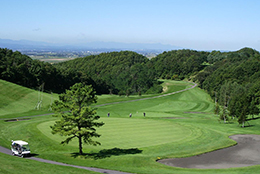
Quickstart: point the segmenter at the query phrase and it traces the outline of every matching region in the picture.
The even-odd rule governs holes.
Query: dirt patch
[[[183,112],[185,113],[198,114],[210,114],[212,113],[199,112]]]
[[[188,168],[211,169],[232,168],[239,167],[243,167],[255,165],[260,165],[260,135],[234,135],[229,137],[236,141],[237,145],[223,149],[218,150],[200,155],[186,158],[179,158],[167,159],[159,160],[158,162],[171,166],[184,168]]]
[[[13,119],[3,120],[6,122],[10,122],[21,121],[30,120],[32,118],[21,118],[17,119]]]
[[[164,119],[188,119],[185,117],[161,117]]]

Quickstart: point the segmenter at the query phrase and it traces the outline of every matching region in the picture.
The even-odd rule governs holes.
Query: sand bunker
[[[32,118],[18,118],[20,119],[16,118],[14,119],[3,120],[6,122],[10,122],[19,121],[30,120]]]
[[[229,137],[236,141],[237,145],[223,149],[218,150],[200,155],[186,158],[179,158],[167,159],[159,160],[158,162],[171,166],[185,168],[190,168],[211,169],[232,168],[239,167],[243,167],[255,165],[260,165],[260,135],[234,135]]]

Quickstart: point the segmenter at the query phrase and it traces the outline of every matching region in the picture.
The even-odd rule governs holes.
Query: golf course
[[[163,93],[159,94],[122,96],[114,95],[98,95],[97,103],[91,106],[97,109],[97,114],[105,124],[96,131],[102,136],[96,140],[100,142],[100,146],[83,145],[83,155],[79,155],[77,139],[63,146],[59,143],[65,139],[58,134],[53,135],[50,128],[58,118],[52,116],[53,111],[49,107],[53,101],[58,99],[58,94],[45,93],[20,86],[0,79],[0,146],[10,148],[12,140],[23,140],[29,143],[31,151],[33,157],[40,158],[73,165],[99,168],[138,174],[180,173],[219,173],[260,173],[260,163],[259,158],[255,158],[252,154],[259,156],[259,147],[254,144],[256,151],[246,151],[245,155],[252,156],[257,162],[247,165],[232,165],[228,167],[209,168],[183,167],[173,164],[175,159],[182,159],[184,164],[191,157],[197,157],[232,147],[236,147],[239,139],[235,135],[249,135],[259,143],[260,121],[259,116],[255,116],[253,120],[249,120],[250,126],[240,127],[235,119],[224,124],[214,112],[214,102],[207,93],[192,83],[185,81],[162,80]],[[0,153],[0,173],[71,173],[75,174],[82,173],[97,173],[92,171],[65,166],[44,163],[25,158],[21,158]],[[35,108],[40,98],[42,103],[40,110]],[[249,141],[243,141],[250,149]],[[128,117],[131,112],[132,117]],[[173,160],[163,162],[168,159]],[[214,158],[213,154],[210,158]]]

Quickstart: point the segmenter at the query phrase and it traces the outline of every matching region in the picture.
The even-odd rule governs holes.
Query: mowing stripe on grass
[[[138,119],[124,118],[102,118],[101,120],[106,124],[102,127],[97,130],[102,136],[96,140],[101,142],[102,146],[92,147],[98,149],[115,148],[113,147],[124,148],[138,148],[159,145],[178,141],[190,135],[192,131],[189,128],[181,126],[177,124],[174,124],[165,120]],[[65,138],[58,135],[53,135],[49,132],[51,131],[50,126],[54,124],[54,120],[49,122],[45,122],[38,125],[37,128],[45,135],[53,140],[59,142]],[[69,144],[71,146],[78,146],[77,140]]]

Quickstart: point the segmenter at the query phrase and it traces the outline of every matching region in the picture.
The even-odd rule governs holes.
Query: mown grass
[[[45,113],[49,113],[48,110],[50,105],[52,101],[58,99],[58,95],[56,94],[51,95],[51,94],[39,92],[40,91],[30,89],[2,80],[0,80],[0,118],[11,118],[24,116],[33,115],[39,115]],[[36,107],[39,100],[42,100],[42,105],[41,109],[37,110],[35,110],[35,106]]]
[[[205,92],[198,88],[173,95],[159,98],[102,106],[98,107],[98,113],[101,117],[101,121],[105,122],[104,126],[97,131],[102,135],[98,140],[103,144],[95,147],[84,145],[84,155],[79,157],[78,153],[77,142],[75,141],[70,144],[64,146],[59,143],[62,139],[62,137],[50,134],[50,127],[57,118],[49,116],[34,117],[29,120],[14,122],[8,122],[0,121],[1,130],[0,139],[0,144],[9,148],[11,139],[21,139],[29,141],[33,153],[39,157],[72,164],[105,168],[135,173],[248,173],[256,173],[260,171],[260,166],[247,167],[235,169],[186,169],[170,167],[156,162],[158,158],[184,157],[196,155],[236,144],[227,137],[234,134],[260,134],[259,128],[260,124],[259,119],[251,122],[252,126],[244,129],[238,127],[236,123],[230,124],[219,123],[217,118],[213,113],[213,102]],[[190,87],[190,84],[183,82],[164,81],[166,92],[172,92]],[[110,103],[120,100],[129,100],[128,97],[108,96],[100,96],[100,103]],[[129,113],[133,114],[133,118],[129,118]],[[110,112],[110,118],[107,117],[107,112]],[[147,117],[142,116],[144,111]],[[138,97],[132,96],[132,99]]]
[[[50,174],[50,173],[61,174],[67,173],[74,174],[83,174],[81,173],[88,174],[99,174],[96,172],[94,172],[76,168],[63,166],[59,166],[52,164],[43,163],[28,159],[22,159],[18,157],[15,157],[8,155],[0,153],[0,160],[1,164],[0,171],[1,174],[18,174],[16,173],[23,174],[33,173]]]
[[[163,120],[144,119],[116,118],[102,118],[101,120],[106,124],[97,131],[103,136],[96,140],[103,142],[101,146],[92,147],[91,149],[99,149],[99,150],[112,148],[117,147],[122,149],[126,149],[138,147],[140,148],[159,145],[172,142],[176,142],[189,136],[193,132],[188,128],[186,128],[177,124],[173,124],[170,122]],[[50,125],[54,125],[54,121],[50,121],[39,124],[37,127],[43,134],[54,141],[61,142],[64,138],[58,135],[52,135],[51,132]],[[78,141],[73,141],[70,146],[78,147]],[[153,137],[157,137],[156,139]]]
[[[17,85],[0,79],[0,119],[14,118],[46,114],[54,113],[50,110],[50,105],[53,101],[58,99],[58,94],[52,94],[39,92],[38,90],[34,90]],[[98,102],[93,106],[109,103],[128,101],[145,98],[159,95],[160,94],[147,95],[140,95],[142,96],[135,95],[131,95],[127,97],[126,96],[108,95],[98,95]],[[176,82],[176,85],[170,85],[164,93],[168,93],[187,88],[187,84],[180,82]],[[42,104],[39,110],[35,109],[39,100],[42,100]],[[160,80],[163,82],[167,83],[167,80]]]
[[[102,105],[102,104],[118,102],[135,100],[138,99],[142,99],[144,98],[158,96],[162,94],[160,94],[143,94],[139,96],[140,95],[131,95],[127,96],[123,95],[122,96],[114,95],[108,94],[110,95],[104,94],[105,95],[100,95],[96,96],[98,97],[97,103],[93,105]],[[180,81],[175,81],[174,85],[171,81],[172,80],[160,80],[160,81],[162,84],[164,90],[163,91],[162,95],[163,94],[170,93],[185,89],[190,87],[194,84],[187,83]]]

